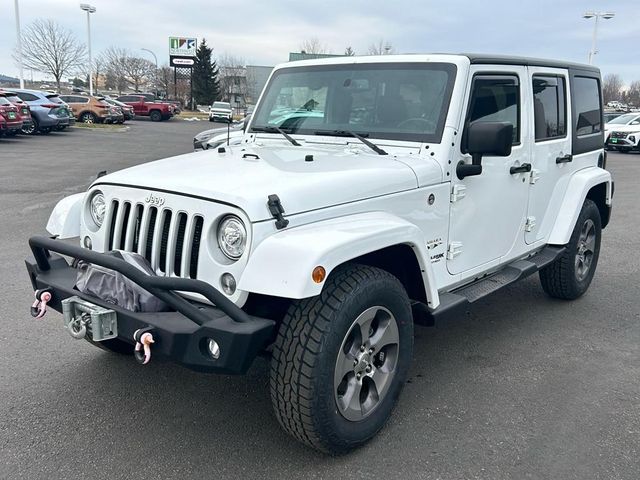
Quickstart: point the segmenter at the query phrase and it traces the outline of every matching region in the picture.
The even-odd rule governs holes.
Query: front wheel
[[[162,120],[162,116],[161,112],[157,110],[154,110],[150,112],[150,117],[151,121],[156,122],[158,122]]]
[[[539,275],[543,290],[552,297],[569,300],[575,299],[583,295],[589,287],[595,273],[599,256],[601,237],[601,219],[598,207],[592,200],[586,198],[569,242],[564,253],[552,263],[540,270]]]
[[[370,439],[382,428],[389,417],[406,380],[412,357],[413,339],[413,322],[408,296],[398,279],[381,269],[358,265],[349,265],[330,274],[320,296],[293,302],[280,327],[274,347],[270,375],[270,388],[272,401],[277,418],[284,430],[298,440],[318,450],[333,454],[341,454],[360,446]]]

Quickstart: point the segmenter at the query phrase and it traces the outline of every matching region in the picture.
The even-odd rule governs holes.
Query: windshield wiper
[[[263,126],[253,127],[252,125],[251,130],[258,132],[275,133],[279,133],[283,135],[292,145],[297,146],[302,146],[293,138],[283,130],[279,127],[273,126]]]
[[[380,155],[388,155],[388,153],[384,150],[368,140],[361,135],[352,131],[342,130],[333,130],[331,131],[316,131],[315,134],[318,135],[328,135],[339,136],[352,137],[357,139],[374,151]]]

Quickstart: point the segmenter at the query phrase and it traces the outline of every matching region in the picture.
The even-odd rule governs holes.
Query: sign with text
[[[181,57],[195,57],[197,48],[197,39],[188,37],[169,37],[169,53],[170,57],[176,56]]]
[[[176,56],[170,56],[170,66],[175,67],[180,67],[189,68],[193,67],[193,66],[195,62],[194,58],[190,57]]]

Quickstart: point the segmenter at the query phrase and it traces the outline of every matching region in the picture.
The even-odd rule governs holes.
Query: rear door
[[[533,91],[533,104],[531,109],[534,138],[532,145],[532,169],[529,179],[530,191],[525,231],[525,240],[528,245],[544,239],[549,233],[556,216],[553,206],[561,202],[569,176],[573,172],[572,161],[571,137],[568,133],[568,127],[571,123],[569,80],[567,70],[542,67],[529,67],[528,81]]]

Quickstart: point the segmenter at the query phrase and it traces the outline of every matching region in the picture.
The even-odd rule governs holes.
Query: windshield
[[[363,137],[439,143],[442,134],[456,71],[455,65],[442,63],[376,63],[372,64],[354,64],[285,68],[275,72],[255,113],[251,129],[258,131],[278,127],[290,133],[326,135],[354,132]]]
[[[614,124],[625,125],[629,123],[639,117],[639,115],[635,114],[624,114],[608,122],[610,124]]]
[[[212,106],[212,108],[218,108],[229,109],[231,108],[229,103],[221,102],[214,102]]]

